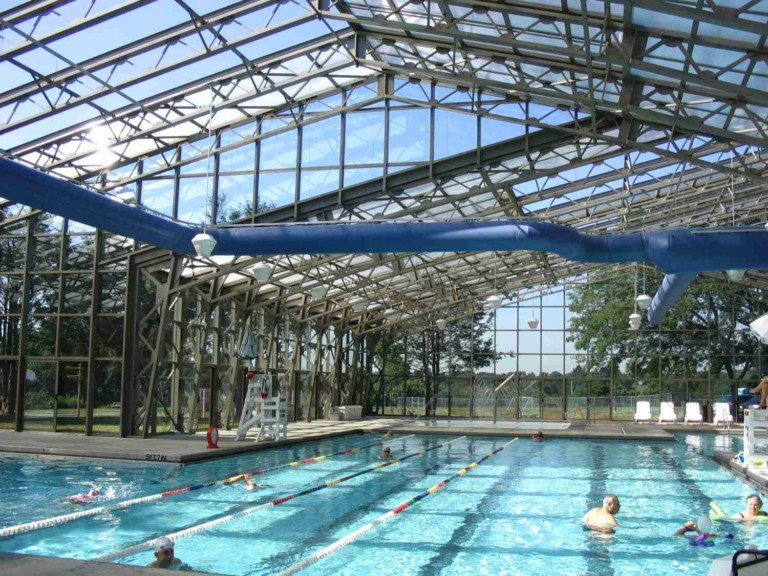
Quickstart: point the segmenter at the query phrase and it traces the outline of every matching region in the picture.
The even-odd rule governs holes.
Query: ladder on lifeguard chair
[[[248,431],[255,426],[261,424],[262,418],[261,408],[262,404],[261,393],[262,389],[265,384],[271,384],[271,382],[265,382],[265,379],[271,379],[271,375],[258,375],[249,383],[238,428],[235,437],[235,441],[239,441],[244,440]]]

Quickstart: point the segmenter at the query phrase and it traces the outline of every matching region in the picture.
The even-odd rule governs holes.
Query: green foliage
[[[623,373],[632,378],[646,378],[700,376],[726,377],[731,380],[754,379],[757,365],[758,342],[745,328],[752,320],[764,312],[765,306],[760,299],[760,289],[710,278],[699,277],[658,327],[644,325],[639,332],[628,330],[628,317],[634,310],[634,272],[626,269],[611,276],[609,280],[574,286],[569,308],[574,315],[571,321],[572,331],[568,338],[578,350],[588,352],[588,360],[580,360],[579,370],[595,375],[618,376]],[[648,281],[648,286],[658,286],[663,278],[655,273]]]
[[[493,315],[484,312],[480,312],[471,315],[465,316],[452,323],[446,330],[451,330],[451,336],[449,340],[449,350],[452,355],[452,374],[458,374],[490,366],[497,357],[494,352],[492,332],[493,328]]]
[[[239,205],[233,206],[225,194],[219,192],[218,203],[218,217],[217,219],[219,223],[232,223],[249,218],[254,213],[253,206],[253,202],[249,200]],[[272,202],[260,200],[257,206],[256,213],[260,213],[269,211],[275,208],[275,204]]]
[[[38,409],[53,409],[54,405],[54,398],[47,390],[30,390],[25,393],[24,401],[25,405],[25,410]]]

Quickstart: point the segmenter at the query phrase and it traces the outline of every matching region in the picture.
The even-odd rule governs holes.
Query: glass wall
[[[99,232],[75,222],[58,217],[39,213],[16,219],[5,212],[6,223],[0,227],[0,427],[35,430],[115,433],[119,431],[120,398],[123,348],[123,329],[126,283],[126,254],[132,244],[124,238]],[[19,402],[23,407],[23,413],[16,413]]]
[[[678,419],[683,421],[686,402],[698,402],[705,419],[711,421],[713,402],[731,402],[733,413],[741,412],[748,397],[743,389],[752,387],[768,370],[759,342],[749,334],[748,323],[768,311],[768,300],[763,300],[761,290],[715,277],[700,276],[660,326],[649,326],[644,318],[640,331],[629,330],[628,316],[635,311],[634,298],[646,290],[653,294],[663,277],[652,267],[620,266],[590,275],[566,280],[542,290],[532,290],[513,295],[498,310],[476,313],[457,320],[443,330],[429,325],[426,338],[418,334],[393,339],[388,345],[387,367],[378,375],[386,390],[376,390],[392,400],[387,414],[418,414],[459,417],[517,419],[633,420],[636,404],[640,400],[651,401],[653,418],[658,418],[661,401],[673,401]],[[439,368],[428,377],[439,382],[432,395],[425,394],[424,354]],[[378,344],[376,360],[380,366],[384,355],[385,342]],[[433,341],[448,343],[436,350]],[[395,359],[391,349],[399,350]]]

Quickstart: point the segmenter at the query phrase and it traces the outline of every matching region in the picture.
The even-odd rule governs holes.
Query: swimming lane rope
[[[408,455],[398,459],[393,459],[344,477],[323,483],[299,492],[259,505],[247,508],[241,511],[173,533],[164,536],[173,541],[199,533],[224,523],[250,515],[260,510],[279,505],[302,496],[316,492],[323,489],[332,487],[362,475],[388,467],[414,457],[424,455],[429,452],[449,445],[453,443],[466,438],[466,435]],[[115,560],[151,548],[158,536],[144,542],[94,558],[93,560],[105,562]]]
[[[289,576],[296,573],[326,557],[358,539],[362,535],[390,519],[414,504],[437,492],[453,480],[465,474],[507,447],[518,438],[515,438],[474,463],[462,469],[452,476],[436,484],[427,490],[380,516],[368,524],[340,539],[319,551],[291,566],[277,575],[279,576]]]
[[[101,513],[127,508],[131,506],[159,500],[174,495],[198,490],[222,484],[226,479],[180,488],[160,493],[88,509],[72,513],[8,527],[0,529],[0,537],[6,537],[66,523],[83,518],[94,516]],[[265,474],[277,470],[289,467],[295,467],[305,464],[320,462],[330,457],[360,452],[365,449],[415,436],[411,434],[405,436],[390,438],[360,447],[348,448],[332,454],[322,455],[263,469],[245,474],[246,477]]]

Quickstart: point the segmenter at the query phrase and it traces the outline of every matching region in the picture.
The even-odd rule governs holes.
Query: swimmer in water
[[[77,504],[86,504],[91,503],[95,501],[97,497],[101,495],[101,491],[97,488],[94,487],[86,493],[82,494],[78,494],[67,497],[65,500],[70,503]]]
[[[230,485],[236,483],[240,481],[245,482],[247,490],[254,490],[264,488],[265,486],[258,484],[254,482],[250,479],[250,475],[246,474],[240,474],[223,481],[222,484],[226,485]]]
[[[596,531],[610,534],[614,533],[614,527],[619,526],[615,516],[619,512],[620,508],[619,498],[614,494],[608,494],[604,497],[602,506],[594,508],[584,515],[582,519],[587,528]]]

